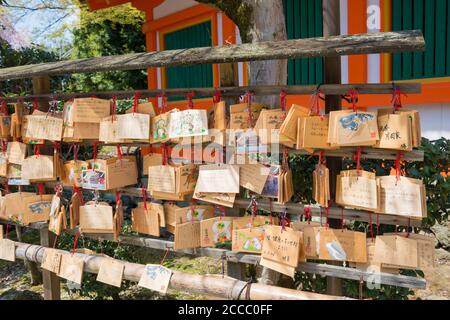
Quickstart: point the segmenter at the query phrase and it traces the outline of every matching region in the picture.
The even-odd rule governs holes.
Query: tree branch
[[[251,6],[246,3],[242,0],[196,0],[198,2],[211,5],[219,9],[225,13],[238,27],[240,32],[241,38],[243,43],[251,42],[251,37],[249,33],[253,10]]]
[[[15,9],[19,9],[31,11],[46,10],[67,10],[73,8],[69,6],[67,7],[50,6],[46,5],[35,7],[31,7],[15,5],[11,5],[9,4],[5,1],[6,2],[0,2],[0,6],[7,8]]]

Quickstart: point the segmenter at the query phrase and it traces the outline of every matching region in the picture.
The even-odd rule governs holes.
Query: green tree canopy
[[[72,52],[72,59],[100,56],[117,55],[138,52],[146,52],[146,47],[145,36],[141,29],[142,25],[145,21],[145,14],[128,5],[125,5],[92,12],[82,5],[80,15],[80,26],[73,31],[74,37]],[[76,74],[71,77],[70,84],[67,89],[69,91],[95,91],[114,90],[143,89],[147,88],[147,74],[146,70],[140,70],[136,71],[119,71],[98,73]]]

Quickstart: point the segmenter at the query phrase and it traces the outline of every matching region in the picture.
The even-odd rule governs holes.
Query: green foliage
[[[41,47],[37,46],[15,50],[4,40],[0,39],[0,68],[4,68],[30,64],[57,61],[57,55],[48,51]],[[26,79],[24,80],[10,80],[0,83],[0,95],[22,95],[32,93],[32,83],[30,79]],[[56,77],[52,79],[52,86],[57,89],[61,89],[61,82],[65,77]]]
[[[138,52],[146,52],[145,36],[141,29],[142,25],[145,21],[143,13],[135,9],[129,5],[125,5],[104,10],[91,12],[82,6],[80,20],[80,26],[73,31],[74,37],[72,52],[72,59],[86,58],[100,56],[119,55]],[[81,92],[115,90],[143,89],[147,88],[147,72],[142,70],[136,71],[116,71],[97,73],[76,74],[72,76],[67,90],[71,92]]]

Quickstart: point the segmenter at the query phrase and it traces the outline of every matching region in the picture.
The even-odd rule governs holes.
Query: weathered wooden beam
[[[358,210],[344,209],[342,213],[342,208],[333,206],[329,208],[329,219],[337,219],[341,220],[342,214],[343,212],[344,220],[353,220],[365,222],[370,222],[370,217],[372,214],[372,222],[375,223],[377,216],[375,213],[371,213],[366,211]],[[379,214],[378,217],[379,224],[405,226],[418,227],[422,227],[422,221],[405,217],[383,214]],[[284,204],[272,202],[272,211],[281,213],[286,210],[289,215],[303,215],[305,206],[301,204],[292,202]],[[324,208],[316,207],[309,207],[311,212],[311,216],[325,218],[326,213]],[[236,199],[234,205],[236,207],[247,208],[250,200],[246,199]],[[263,200],[258,200],[258,208],[264,210],[269,211],[270,207],[270,202]]]
[[[406,217],[382,214],[378,214],[378,218],[379,224],[402,226],[421,227],[423,221]],[[272,212],[282,213],[286,210],[289,215],[303,215],[305,206],[303,204],[291,202],[284,204],[273,202],[272,205]],[[376,222],[377,215],[366,211],[358,210],[344,209],[343,212],[345,220],[353,220],[365,222],[369,222],[372,214],[372,222]],[[142,197],[142,189],[129,187],[120,189],[123,194],[126,195],[139,198]],[[341,219],[342,215],[342,208],[334,206],[329,208],[329,219]],[[311,215],[317,217],[326,217],[325,209],[323,208],[311,206]],[[249,205],[250,199],[236,199],[234,203],[234,208],[247,208]],[[259,209],[270,211],[270,202],[266,200],[257,200]],[[148,191],[148,197],[151,197],[150,193]]]
[[[229,45],[221,47],[209,47],[162,51],[158,52],[136,53],[118,56],[109,56],[56,62],[22,66],[0,69],[0,81],[28,78],[36,76],[48,75],[50,76],[75,73],[98,72],[121,70],[134,70],[155,67],[188,66],[187,65],[253,61],[300,58],[340,56],[345,55],[425,51],[425,40],[420,30],[376,33],[303,39],[280,41],[270,41],[251,44]]]
[[[160,89],[117,91],[111,91],[79,93],[43,94],[36,94],[24,96],[6,97],[0,98],[9,103],[20,101],[31,102],[35,100],[42,101],[47,101],[55,99],[64,101],[76,98],[97,97],[103,99],[109,99],[115,96],[120,99],[132,98],[137,92],[140,98],[153,98],[164,94],[173,97],[184,97],[189,93],[194,92],[197,97],[212,97],[218,90],[223,97],[234,97],[243,95],[248,92],[252,92],[256,95],[279,95],[281,91],[285,91],[288,95],[310,95],[317,89],[317,85],[300,85],[298,86],[257,86],[235,87],[207,88],[190,88]],[[392,94],[394,86],[399,88],[402,93],[415,94],[421,93],[422,86],[421,83],[397,83],[393,84],[387,83],[380,84],[348,84],[344,85],[338,84],[329,84],[320,86],[321,91],[325,94],[332,95],[344,95],[352,89],[358,91],[359,94]]]
[[[361,159],[386,160],[396,160],[399,151],[393,150],[382,149],[366,148],[362,148],[361,155]],[[356,148],[350,147],[344,147],[339,149],[333,150],[325,150],[323,154],[327,157],[350,158],[356,153]],[[403,152],[405,161],[420,162],[424,162],[424,152],[420,150],[414,150],[407,152]],[[310,155],[312,154],[304,150],[297,150],[291,149],[288,154]]]
[[[228,299],[239,300],[243,300],[245,296],[244,292],[247,286],[247,282],[237,280],[232,278],[208,275],[197,275],[174,271],[173,272],[169,285],[171,289],[181,290],[192,293],[208,295]],[[263,299],[272,300],[349,300],[349,298],[341,297],[335,297],[296,290],[277,287],[258,284],[253,284],[248,287],[249,298],[252,300],[259,300]],[[45,247],[16,242],[16,258],[41,263],[43,258],[44,251]],[[103,261],[112,259],[108,257],[78,253],[74,254],[84,260],[84,272],[98,274],[101,265]],[[138,282],[145,269],[145,265],[120,261],[125,266],[124,270],[123,279],[131,281]],[[71,253],[61,250],[57,250],[64,254],[69,254]]]

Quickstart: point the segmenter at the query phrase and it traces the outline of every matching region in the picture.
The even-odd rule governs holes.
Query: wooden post
[[[42,284],[42,275],[40,272],[36,263],[25,260],[24,263],[25,267],[29,270],[31,277],[31,285],[33,286]],[[22,232],[22,227],[18,225],[15,226],[18,241],[21,242],[23,241]],[[2,230],[0,225],[0,231]],[[1,235],[0,238],[1,240]]]
[[[323,0],[323,29],[324,37],[335,36],[340,35],[340,0]],[[325,84],[341,84],[341,57],[324,57],[325,69]],[[336,177],[342,168],[342,160],[339,158],[327,158],[327,165],[330,171],[330,187],[331,199],[335,199],[336,189]],[[332,277],[327,277],[327,293],[332,295],[341,296],[342,294],[342,283],[341,279]],[[341,109],[341,97],[338,95],[326,95],[325,105],[326,107],[326,113]],[[335,227],[335,228],[340,226],[340,221],[335,219],[329,219],[330,226]]]
[[[60,300],[61,298],[60,279],[56,274],[46,270],[42,269],[42,273],[44,294],[44,300]],[[56,237],[56,235],[51,232],[46,228],[42,228],[40,231],[40,242],[42,246],[47,247],[52,247]]]
[[[46,270],[42,269],[42,276],[44,291],[44,300],[60,300],[60,281],[57,275]],[[43,94],[50,93],[50,81],[48,76],[43,76],[39,77],[32,77],[33,91],[34,94]],[[52,247],[56,236],[52,233],[46,228],[42,228],[44,229],[40,229],[40,242],[42,246],[48,247]],[[39,110],[46,112],[48,109],[48,102],[44,101],[39,101]]]

